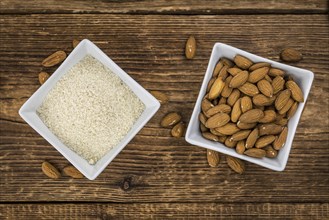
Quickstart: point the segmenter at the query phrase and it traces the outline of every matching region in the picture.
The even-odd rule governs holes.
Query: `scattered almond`
[[[196,41],[194,37],[195,36],[190,36],[187,41],[185,47],[185,55],[187,59],[193,59],[195,57],[196,51]]]
[[[60,172],[51,164],[48,162],[46,161],[42,163],[42,170],[45,175],[51,178],[56,179],[60,178],[61,176]]]
[[[39,82],[41,85],[45,83],[45,82],[50,76],[48,73],[44,72],[40,72],[38,76]]]
[[[64,167],[63,172],[67,175],[74,178],[79,179],[84,178],[83,174],[73,166],[71,165]]]
[[[283,61],[290,62],[297,62],[301,60],[302,60],[302,54],[296,50],[292,48],[287,48],[283,50],[282,51],[280,55],[280,57]]]
[[[177,137],[178,138],[183,136],[185,131],[185,125],[181,122],[177,124],[172,128],[171,133],[171,134],[173,137]]]
[[[239,174],[243,174],[245,171],[245,165],[243,161],[237,158],[235,158],[230,156],[226,156],[226,160],[229,167],[234,171]]]
[[[49,56],[42,61],[42,65],[45,67],[51,67],[56,65],[60,63],[64,60],[65,60],[66,56],[66,53],[63,51],[58,51],[54,53]]]
[[[168,102],[169,100],[168,96],[162,92],[158,91],[150,91],[151,94],[162,104],[164,104]]]
[[[218,152],[208,149],[207,150],[207,157],[208,163],[210,166],[211,167],[218,167],[220,162],[220,154]]]
[[[81,42],[79,40],[75,39],[73,39],[72,43],[72,47],[74,48]]]
[[[162,127],[168,127],[173,126],[180,122],[181,121],[181,117],[178,113],[174,112],[173,112],[171,113],[170,113],[165,116],[164,117],[161,121],[161,123],[160,123]]]

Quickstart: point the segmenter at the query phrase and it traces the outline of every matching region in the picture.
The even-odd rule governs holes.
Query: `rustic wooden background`
[[[0,219],[59,219],[71,217],[77,219],[87,218],[94,219],[171,219],[197,218],[202,219],[256,219],[329,219],[329,212],[329,37],[328,2],[324,0],[294,0],[258,1],[254,0],[184,1],[110,1],[104,0],[90,1],[75,0],[71,1],[39,0],[26,1],[12,0],[1,0],[0,5],[0,101],[1,107],[0,126]],[[222,42],[274,60],[279,60],[279,52],[286,47],[292,47],[302,52],[304,59],[293,65],[314,71],[315,78],[306,108],[299,124],[288,164],[284,172],[276,172],[248,163],[246,172],[243,176],[233,173],[223,161],[219,168],[210,168],[207,163],[205,149],[187,144],[184,140],[170,137],[169,130],[158,127],[161,117],[170,110],[183,113],[184,122],[188,122],[205,72],[214,42]],[[72,38],[92,40],[146,89],[164,91],[170,98],[170,103],[163,106],[155,116],[95,181],[73,179],[65,177],[58,180],[49,179],[43,175],[40,168],[42,161],[47,160],[61,168],[68,164],[67,160],[42,138],[18,116],[18,109],[39,86],[37,74],[42,70],[41,61],[49,54],[60,49],[70,52]],[[198,45],[197,55],[194,60],[186,60],[184,56],[184,45],[189,34],[196,37]],[[51,73],[55,68],[45,69]]]

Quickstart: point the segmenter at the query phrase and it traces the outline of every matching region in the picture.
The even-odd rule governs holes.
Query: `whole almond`
[[[199,114],[199,120],[204,126],[207,120],[207,117],[201,112]]]
[[[285,106],[289,99],[291,95],[291,91],[288,89],[284,90],[285,91],[280,92],[275,101],[275,107],[278,111],[280,110]]]
[[[233,122],[237,122],[242,113],[241,108],[241,99],[238,99],[234,105],[233,106],[231,114],[231,121]]]
[[[255,147],[258,148],[262,148],[269,145],[275,140],[275,136],[273,135],[265,135],[267,136],[263,136],[259,138],[258,139],[255,144]]]
[[[150,91],[151,94],[162,104],[164,104],[168,102],[169,100],[168,96],[162,92],[158,91]]]
[[[284,145],[286,141],[288,133],[288,129],[289,128],[285,127],[284,128],[280,134],[275,140],[273,143],[273,148],[276,150],[280,150]]]
[[[64,60],[65,60],[66,56],[66,53],[63,51],[58,51],[54,53],[49,56],[42,61],[42,65],[45,67],[51,67],[56,65],[60,63]]]
[[[229,87],[230,81],[231,81],[233,77],[232,76],[228,76],[230,77],[227,77],[225,81],[225,85],[221,93],[222,98],[223,97],[228,98],[231,93],[232,93],[233,89],[234,88]]]
[[[245,171],[245,165],[243,161],[237,158],[235,158],[230,156],[226,156],[226,160],[229,167],[234,171],[239,174],[243,174]]]
[[[60,172],[51,164],[48,162],[46,161],[42,163],[42,170],[45,175],[51,178],[56,179],[60,178],[61,176]]]
[[[273,88],[270,82],[265,79],[261,80],[257,83],[257,86],[260,92],[263,94],[268,97],[272,97],[274,92],[273,93]]]
[[[247,138],[251,132],[251,130],[243,130],[239,131],[232,135],[231,140],[234,141],[239,141],[243,140]]]
[[[273,77],[280,76],[284,76],[285,74],[286,73],[282,70],[277,68],[270,68],[269,73],[268,71],[268,75],[272,76]]]
[[[80,42],[80,40],[74,39],[73,39],[72,43],[72,47],[75,48]]]
[[[259,123],[270,123],[275,121],[276,117],[276,112],[273,110],[265,110],[264,113],[264,117],[259,120]]]
[[[278,113],[282,115],[286,113],[287,111],[288,113],[288,111],[294,103],[294,100],[290,98],[289,98],[287,102],[283,107],[283,108],[278,111]]]
[[[253,71],[249,74],[248,82],[252,83],[256,83],[265,77],[269,71],[269,67],[264,67],[257,69]]]
[[[231,112],[231,107],[228,105],[224,104],[220,104],[218,105],[217,105],[213,107],[206,111],[206,116],[210,117],[218,113],[227,113],[227,114]]]
[[[243,123],[239,121],[237,123],[237,127],[241,129],[252,129],[256,127],[257,123]]]
[[[233,89],[233,90],[230,95],[227,99],[227,104],[231,106],[233,106],[238,99],[240,98],[240,94],[241,94],[239,90],[237,89]]]
[[[177,114],[179,113],[173,112],[171,113],[169,113],[165,116],[163,118],[160,123],[162,127],[170,127],[175,125],[181,121],[181,115]]]
[[[292,48],[287,48],[283,50],[282,49],[280,56],[280,57],[283,61],[290,62],[297,62],[301,60],[302,60],[302,54],[298,51]]]
[[[288,119],[292,118],[295,113],[297,110],[298,106],[298,102],[294,102],[294,103],[288,111],[287,113],[287,117]]]
[[[240,141],[239,140],[236,146],[236,152],[239,154],[243,154],[246,149],[245,146],[245,141],[243,140]]]
[[[276,94],[284,89],[285,81],[281,76],[277,76],[273,79],[272,84],[273,90],[273,94]]]
[[[63,172],[67,175],[74,178],[79,179],[84,178],[83,174],[73,166],[71,165],[64,167]]]
[[[230,116],[228,114],[224,113],[218,113],[208,119],[205,124],[207,128],[217,128],[223,126],[229,122],[230,120]]]
[[[238,67],[245,70],[251,68],[249,67],[253,65],[252,61],[245,57],[240,55],[236,55],[234,58],[234,61]]]
[[[204,132],[203,131],[202,136],[207,139],[213,141],[217,141],[215,142],[219,141],[218,136],[215,135],[209,132]]]
[[[244,84],[248,79],[248,75],[249,77],[248,71],[243,71],[239,72],[236,76],[234,76],[230,82],[229,87],[233,88],[237,88]]]
[[[282,129],[283,129],[282,126],[274,124],[275,123],[270,123],[266,124],[263,124],[259,125],[259,134],[260,136],[267,135],[276,135],[280,133],[281,133]]]
[[[225,146],[231,148],[235,148],[237,144],[237,141],[233,141],[231,138],[231,136],[230,136],[228,137],[227,137],[224,143]]]
[[[181,123],[176,124],[172,129],[171,131],[171,135],[174,137],[177,137],[178,138],[183,136],[185,131],[185,126],[184,124],[180,122]]]
[[[207,85],[206,93],[207,92],[208,93],[210,91],[211,87],[216,79],[215,77],[212,77],[209,81]]]
[[[247,96],[245,96],[241,98],[241,109],[242,113],[246,113],[244,112],[251,110],[252,108],[253,107],[251,98]]]
[[[251,131],[246,140],[245,147],[246,149],[250,149],[250,148],[254,147],[254,146],[256,142],[259,137],[259,133],[258,128],[256,128],[252,131]]]
[[[276,100],[275,97],[268,97],[262,94],[258,94],[252,97],[254,98],[252,99],[253,103],[257,106],[267,106],[272,105],[275,100]]]
[[[208,149],[207,150],[207,157],[208,163],[210,167],[218,167],[220,162],[220,154],[218,152]]]
[[[232,123],[228,123],[223,126],[216,128],[216,132],[217,131],[225,135],[232,135],[240,130],[236,125],[237,124]]]
[[[220,77],[224,80],[223,81],[228,77],[228,71],[227,73],[228,66],[224,65],[219,72],[218,77]]]
[[[291,92],[291,94],[292,98],[298,102],[304,102],[304,99],[302,90],[300,88],[294,81],[290,80],[286,82],[286,86]]]
[[[253,84],[249,82],[246,82],[246,83],[239,87],[238,89],[243,93],[249,96],[254,96],[258,94],[259,94],[259,90],[258,90],[257,86],[256,86]]]
[[[234,64],[231,60],[224,57],[223,56],[220,60],[220,63],[221,61],[224,65],[229,67],[230,68],[234,66]]]
[[[227,136],[217,131],[216,129],[212,128],[208,130],[210,131],[210,132],[215,135],[219,137],[225,136]]]
[[[272,146],[268,146],[264,148],[262,148],[266,151],[266,155],[265,156],[269,158],[273,158],[277,157],[278,151],[274,149],[273,148]]]
[[[211,108],[215,107],[214,106],[209,100],[204,98],[201,103],[201,110],[205,113]]]
[[[44,72],[40,72],[38,76],[39,82],[41,85],[45,83],[45,82],[50,76],[48,73]]]
[[[225,85],[225,83],[221,77],[220,77],[216,79],[211,88],[209,92],[209,99],[211,100],[215,99],[219,96],[223,89]]]
[[[195,36],[190,36],[187,41],[185,47],[185,55],[187,59],[193,59],[195,57],[196,51],[196,47],[197,47],[195,38],[193,37]]]
[[[242,71],[240,68],[236,67],[231,67],[233,68],[228,68],[227,72],[231,74],[232,76],[236,76],[238,73]]]
[[[243,122],[244,123],[253,123],[257,122],[262,118],[264,117],[264,112],[261,110],[257,109],[254,109],[250,110],[244,113],[240,116],[239,121]]]
[[[266,151],[262,149],[252,148],[251,149],[247,149],[244,153],[244,154],[249,156],[251,157],[258,158],[262,158],[266,155]]]
[[[256,63],[252,65],[249,69],[249,71],[253,71],[260,68],[265,67],[269,67],[272,65],[270,63],[262,62],[258,62],[260,63]]]
[[[222,68],[224,66],[222,62],[218,62],[215,67],[213,73],[213,77],[217,77],[219,73],[219,72]]]

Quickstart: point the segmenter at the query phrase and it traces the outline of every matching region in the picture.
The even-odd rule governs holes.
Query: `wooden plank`
[[[77,201],[92,202],[96,201],[113,202],[279,202],[327,202],[329,195],[328,188],[329,182],[328,113],[329,88],[328,61],[329,57],[328,44],[329,29],[327,15],[313,15],[183,16],[144,15],[63,15],[40,15],[0,16],[1,27],[0,44],[0,78],[1,123],[0,138],[0,193],[2,202],[32,201]],[[218,169],[208,168],[204,149],[189,145],[184,140],[171,138],[168,129],[159,128],[159,121],[164,114],[170,111],[182,112],[184,121],[188,122],[205,72],[213,44],[218,41],[223,42],[271,59],[278,60],[278,55],[282,48],[289,46],[300,50],[303,54],[304,60],[294,65],[315,71],[315,81],[305,110],[298,128],[288,165],[284,172],[276,172],[251,164],[247,165],[246,175],[236,175],[230,171],[224,161]],[[43,69],[40,64],[43,58],[52,52],[62,48],[70,53],[72,38],[90,38],[127,72],[147,89],[160,89],[170,96],[170,103],[161,107],[160,111],[95,181],[75,180],[65,177],[55,181],[46,178],[40,171],[41,162],[46,159],[55,164],[59,168],[63,168],[68,163],[61,155],[19,118],[17,112],[22,103],[38,88],[37,73],[42,70],[52,72],[55,68]],[[184,55],[184,46],[186,39],[191,34],[195,35],[199,46],[195,60],[185,60]],[[129,185],[128,189],[124,188],[124,184]]]
[[[0,217],[7,219],[65,219],[67,218],[74,219],[162,219],[238,219],[310,219],[317,220],[328,219],[329,215],[329,207],[328,203],[281,203],[277,204],[269,203],[239,203],[235,204],[231,203],[204,203],[201,205],[197,203],[157,203],[105,204],[101,203],[73,204],[44,204],[0,204]]]
[[[328,11],[328,2],[324,0],[293,0],[287,1],[283,0],[269,1],[243,0],[235,1],[225,0],[209,1],[188,0],[180,1],[176,0],[172,1],[161,0],[157,1],[146,0],[138,1],[116,1],[112,0],[100,1],[92,1],[76,0],[60,2],[53,0],[44,1],[42,0],[36,0],[25,2],[17,0],[2,0],[0,4],[0,13],[85,13],[118,13],[141,14],[220,14],[247,14],[286,13],[324,13]]]

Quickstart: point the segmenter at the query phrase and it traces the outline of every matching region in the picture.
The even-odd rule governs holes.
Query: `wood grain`
[[[67,204],[14,204],[0,205],[0,217],[6,217],[6,219],[64,219],[68,218],[73,219],[162,219],[238,219],[304,219],[320,220],[329,218],[329,207],[328,203],[301,203],[297,204],[285,203],[280,204],[264,203],[247,203],[243,204],[221,203],[203,203],[201,207],[199,203],[163,203],[111,204],[93,203],[75,204],[69,203]]]
[[[42,1],[44,0],[35,0],[24,2],[17,0],[2,0],[0,4],[0,13],[86,13],[118,13],[141,14],[215,14],[246,14],[293,13],[324,13],[328,12],[328,2],[324,0],[291,0],[287,1],[283,0],[269,1],[245,0],[234,1],[226,0],[221,0],[213,1],[209,0],[203,1],[194,0],[184,1],[173,0],[169,1],[164,0],[154,1],[149,0],[135,1],[129,1],[100,0],[96,1],[88,0],[79,0],[63,1],[59,2],[54,0]]]
[[[328,48],[329,34],[327,15],[207,15],[203,16],[131,15],[101,15],[39,14],[37,15],[1,15],[0,56],[0,98],[1,104],[0,133],[0,202],[38,201],[71,202],[79,201],[90,202],[100,201],[105,202],[165,202],[192,202],[212,203],[217,202],[243,202],[242,209],[246,214],[250,207],[249,203],[258,202],[264,203],[309,202],[300,206],[291,204],[287,209],[288,214],[296,210],[305,208],[305,215],[327,212],[328,205],[318,209],[318,205],[312,203],[327,203],[329,196],[328,188],[329,182],[328,114],[329,94],[329,52]],[[305,110],[296,134],[288,166],[284,172],[276,172],[248,163],[246,175],[233,174],[224,161],[217,170],[207,165],[205,150],[188,144],[182,139],[171,139],[168,129],[159,128],[159,122],[162,116],[169,111],[177,111],[183,113],[183,121],[188,122],[205,72],[212,47],[215,42],[223,42],[271,59],[279,60],[279,52],[286,46],[295,48],[302,52],[304,60],[294,65],[299,67],[309,69],[315,73],[314,84]],[[38,88],[38,72],[42,70],[53,72],[55,68],[43,69],[40,64],[43,58],[58,49],[71,50],[71,42],[73,38],[88,38],[93,41],[118,64],[147,89],[160,90],[169,95],[170,103],[164,105],[151,121],[146,126],[95,181],[75,180],[65,177],[59,180],[50,180],[43,175],[40,167],[43,160],[48,160],[61,169],[68,163],[59,153],[22,121],[17,112],[22,103]],[[184,44],[190,33],[196,37],[198,45],[197,55],[194,60],[185,60],[184,55]],[[16,206],[17,210],[36,210],[44,208],[34,204]],[[225,211],[226,204],[217,204],[213,212]],[[66,210],[63,206],[51,205],[45,210],[51,209]],[[283,205],[274,203],[273,210],[284,210]],[[189,210],[189,205],[181,205],[183,212]],[[175,210],[180,210],[180,206],[167,204]],[[111,204],[104,204],[101,209],[108,210]],[[237,203],[232,209],[240,209]],[[154,205],[154,211],[162,208]],[[81,210],[85,209],[82,203]],[[152,205],[148,205],[152,211]]]

